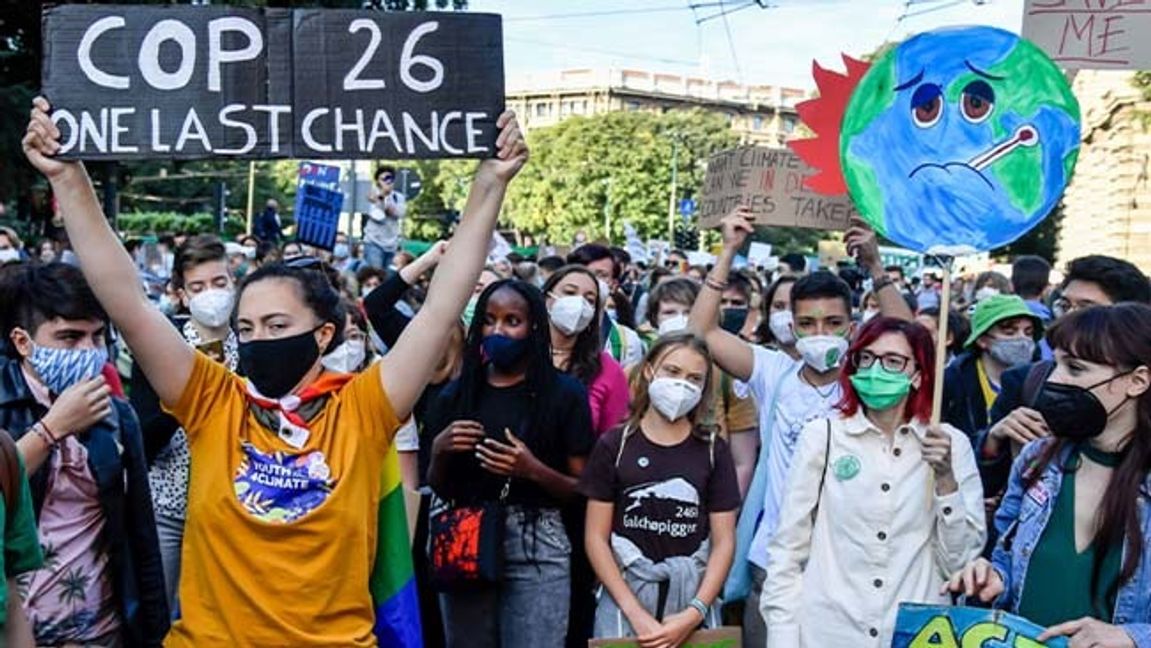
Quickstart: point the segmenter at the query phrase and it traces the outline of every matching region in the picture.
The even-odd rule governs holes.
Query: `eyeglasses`
[[[1092,307],[1098,305],[1090,301],[1080,301],[1074,302],[1066,298],[1059,298],[1053,304],[1053,310],[1058,317],[1061,317],[1081,309]]]
[[[891,372],[903,372],[912,360],[912,359],[902,355],[894,353],[879,355],[866,350],[863,350],[856,353],[853,359],[855,365],[861,369],[866,369],[872,367],[878,360],[884,369]]]

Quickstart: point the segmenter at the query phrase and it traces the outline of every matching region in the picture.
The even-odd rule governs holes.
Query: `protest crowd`
[[[770,269],[742,257],[754,230],[751,210],[738,206],[721,222],[722,248],[712,264],[690,265],[679,249],[640,261],[609,241],[581,241],[563,256],[488,255],[505,193],[530,156],[514,114],[500,116],[496,155],[478,163],[455,234],[416,257],[402,249],[406,204],[391,166],[377,168],[363,236],[341,231],[332,250],[313,248],[285,229],[273,200],[243,238],[169,232],[150,250],[122,238],[107,222],[82,162],[58,159],[60,132],[38,97],[22,144],[28,161],[49,181],[65,226],[62,238],[26,242],[0,229],[0,418],[3,480],[1,646],[316,646],[583,647],[591,640],[636,637],[644,648],[680,646],[698,629],[737,626],[743,646],[778,648],[890,647],[900,603],[996,608],[1025,617],[1076,648],[1151,648],[1151,282],[1127,260],[1095,255],[1072,260],[1054,285],[1050,263],[1034,255],[1014,258],[1011,275],[952,276],[930,265],[916,274],[882,263],[876,232],[853,218],[842,238],[855,263],[809,271],[801,249]],[[942,378],[941,422],[933,423],[933,392]]]

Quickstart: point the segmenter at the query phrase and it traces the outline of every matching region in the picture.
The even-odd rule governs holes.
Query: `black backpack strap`
[[[820,480],[819,487],[817,493],[817,501],[812,513],[812,524],[814,525],[819,508],[826,479],[827,470],[830,459],[831,433],[831,418],[826,419],[827,427],[827,433],[825,445],[825,458]]]

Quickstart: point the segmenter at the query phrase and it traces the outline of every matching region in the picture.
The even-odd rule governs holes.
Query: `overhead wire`
[[[721,7],[725,2],[717,0],[715,1],[690,3],[686,6],[679,5],[675,6],[660,6],[602,10],[526,16],[519,16],[505,17],[504,22],[516,22],[558,20],[577,18],[587,18],[654,13],[664,13],[686,11],[694,11],[699,8]]]

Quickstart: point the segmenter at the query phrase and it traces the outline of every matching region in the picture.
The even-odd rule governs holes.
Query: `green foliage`
[[[1135,72],[1132,79],[1132,85],[1139,90],[1144,101],[1151,101],[1151,71],[1147,70]]]
[[[210,160],[187,162],[165,160],[120,163],[121,187],[121,212],[168,210],[189,214],[215,210],[215,184],[224,181],[228,193],[225,200],[229,215],[246,219],[249,162],[238,160]],[[268,198],[279,201],[281,214],[290,214],[294,207],[298,161],[292,160],[256,161],[254,175],[253,206],[254,216],[259,214]]]
[[[127,236],[137,236],[181,232],[187,232],[192,234],[209,233],[217,233],[212,213],[185,214],[176,212],[158,212],[142,211],[119,214],[117,224],[121,232]],[[230,217],[225,221],[224,236],[230,238],[236,237],[244,232],[245,222],[239,218]]]
[[[678,187],[676,200],[693,194],[702,183],[705,161],[709,155],[738,144],[726,120],[719,115],[696,110],[661,114],[641,112],[619,112],[587,117],[574,117],[552,127],[532,132],[529,136],[533,159],[510,189],[503,220],[507,225],[554,242],[569,242],[579,230],[586,230],[592,237],[623,241],[623,223],[633,224],[641,238],[666,238],[673,155],[676,162]],[[610,232],[604,229],[610,221]]]

